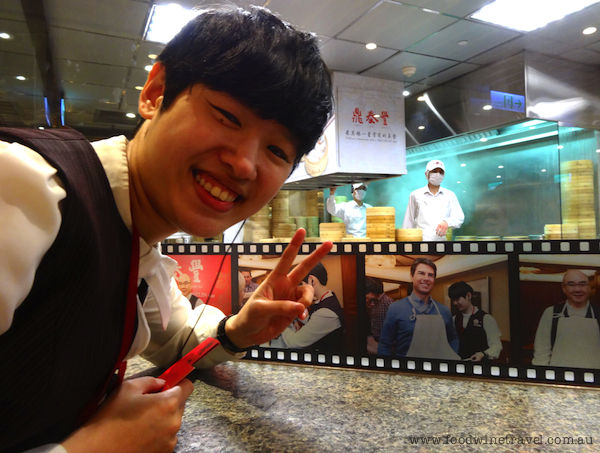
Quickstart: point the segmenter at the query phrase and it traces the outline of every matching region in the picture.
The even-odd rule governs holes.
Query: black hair
[[[431,260],[427,258],[416,258],[413,262],[410,269],[410,275],[413,276],[415,272],[418,265],[420,264],[424,264],[430,267],[434,270],[434,277],[438,276],[437,275],[437,268],[434,262]]]
[[[384,292],[383,285],[382,281],[376,278],[372,277],[366,277],[365,282],[365,293],[367,294],[372,293],[378,295],[382,294]]]
[[[468,293],[473,294],[473,288],[464,281],[460,281],[451,285],[448,290],[448,295],[451,301],[457,300],[462,297],[466,297]]]
[[[325,268],[321,263],[317,263],[309,272],[303,279],[304,282],[308,283],[308,277],[312,275],[319,281],[321,285],[326,285],[328,281],[328,276],[327,272]]]
[[[221,7],[203,11],[185,26],[167,45],[156,59],[164,65],[165,75],[165,89],[162,109],[167,110],[182,92],[199,83],[212,90],[227,93],[250,109],[262,119],[275,120],[289,130],[296,143],[297,152],[294,167],[302,157],[313,149],[331,114],[333,104],[331,75],[320,54],[317,37],[311,33],[300,31],[275,16],[265,8],[253,7],[249,12],[240,8]]]

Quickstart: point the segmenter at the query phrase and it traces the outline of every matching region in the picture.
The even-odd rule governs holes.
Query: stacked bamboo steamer
[[[366,236],[370,238],[373,242],[394,242],[396,239],[395,216],[395,208],[391,207],[371,207],[366,209]]]
[[[593,239],[597,237],[596,228],[594,179],[593,164],[592,160],[575,160],[571,161],[562,162],[560,166],[561,171],[561,175],[569,175],[561,184],[561,196],[562,216],[564,224],[576,225],[578,228],[578,239]]]
[[[335,242],[341,242],[346,235],[346,229],[344,223],[334,222],[329,223],[321,223],[319,226],[319,237],[324,241],[329,240]]]
[[[347,197],[345,196],[334,196],[336,204],[344,203],[347,202]],[[343,220],[337,217],[332,215],[331,218],[331,222],[334,222],[343,223]]]
[[[400,229],[395,229],[395,238],[397,242],[422,242],[423,238],[422,229],[418,228],[404,228]]]
[[[578,224],[546,224],[544,228],[544,238],[550,240],[573,239],[578,239],[579,237]]]
[[[271,226],[270,205],[268,204],[262,208],[255,214],[249,218],[249,225],[251,225],[251,238],[252,242],[259,242],[263,239],[271,238]]]
[[[319,236],[319,217],[317,216],[308,216],[307,219],[307,232],[306,237],[311,238],[318,238]]]
[[[272,218],[272,236],[275,238],[291,238],[297,229],[296,226],[295,219],[289,216],[289,191],[279,191],[277,195],[271,200]]]

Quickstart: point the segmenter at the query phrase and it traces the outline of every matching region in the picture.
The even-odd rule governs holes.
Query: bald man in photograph
[[[591,286],[587,275],[578,270],[568,270],[563,277],[562,290],[566,297],[565,302],[549,307],[545,310],[540,320],[535,336],[533,365],[544,365],[589,368],[600,368],[600,307],[590,303]]]

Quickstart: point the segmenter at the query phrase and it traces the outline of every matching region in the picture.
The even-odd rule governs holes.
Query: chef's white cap
[[[364,186],[368,186],[369,184],[369,182],[363,182],[365,183],[360,182],[358,183],[353,183],[352,186],[355,190],[356,189],[361,186],[364,185]]]
[[[429,171],[433,170],[437,168],[441,168],[445,173],[445,167],[442,161],[438,160],[432,160],[430,161],[429,161],[426,167],[426,172],[431,172]]]

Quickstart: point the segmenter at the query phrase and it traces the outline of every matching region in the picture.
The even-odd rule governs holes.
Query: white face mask
[[[444,175],[439,173],[430,173],[429,177],[429,181],[432,185],[436,186],[440,186],[444,178]]]
[[[357,200],[361,201],[363,200],[366,193],[366,191],[361,189],[358,189],[354,191],[354,196]]]

